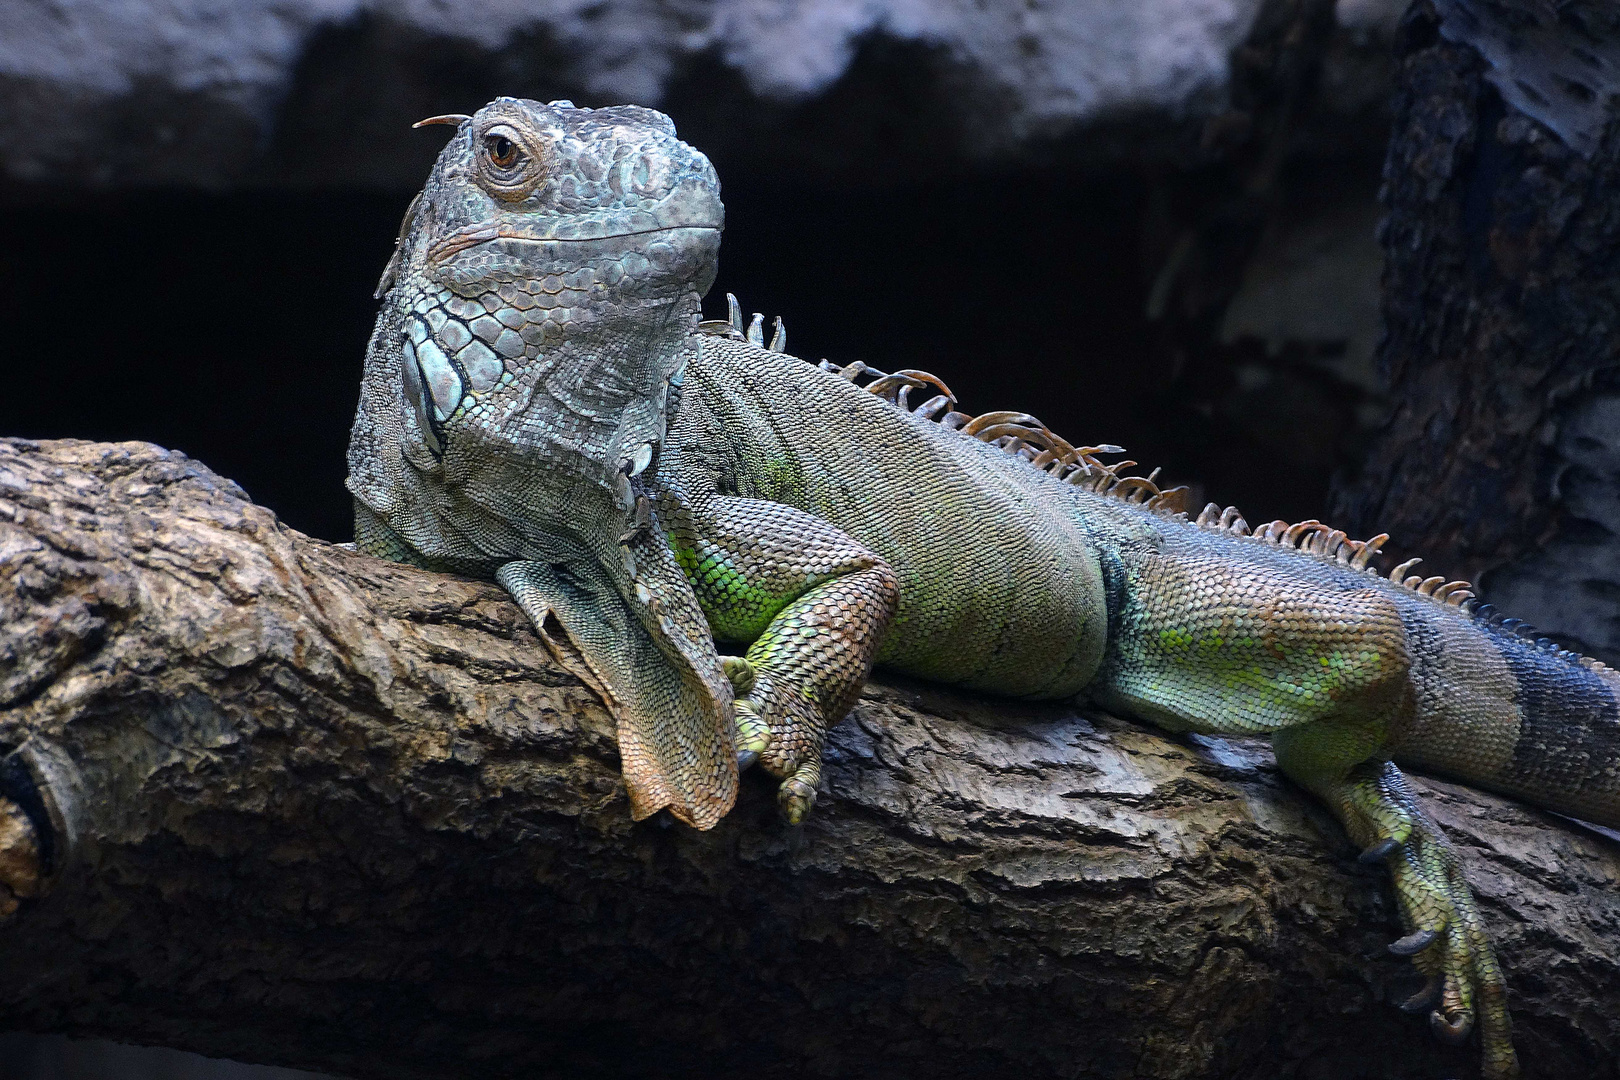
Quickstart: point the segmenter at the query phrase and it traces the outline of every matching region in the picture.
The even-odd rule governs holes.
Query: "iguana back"
[[[1092,678],[1102,660],[1108,620],[1103,578],[1090,530],[1072,502],[1073,490],[984,442],[962,436],[804,361],[725,337],[704,336],[700,357],[691,364],[670,432],[681,483],[690,491],[713,491],[791,505],[831,523],[883,557],[899,578],[899,607],[878,650],[878,662],[908,674],[999,694],[1047,698],[1072,697]]]

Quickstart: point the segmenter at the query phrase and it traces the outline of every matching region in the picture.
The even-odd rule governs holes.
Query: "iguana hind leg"
[[[1414,792],[1394,763],[1365,756],[1366,747],[1382,741],[1368,726],[1328,720],[1278,732],[1272,739],[1283,771],[1318,795],[1340,818],[1353,841],[1363,849],[1363,862],[1385,861],[1390,870],[1406,935],[1390,946],[1395,955],[1410,956],[1429,984],[1404,1006],[1411,1012],[1429,1008],[1432,1030],[1448,1041],[1462,1041],[1477,1023],[1480,1032],[1485,1080],[1508,1080],[1519,1075],[1502,973],[1456,852],[1423,811]]]
[[[1189,556],[1147,559],[1132,567],[1127,607],[1106,668],[1092,693],[1100,702],[1174,729],[1230,734],[1270,733],[1283,770],[1334,809],[1357,844],[1376,858],[1387,858],[1409,935],[1397,945],[1428,977],[1440,976],[1437,1032],[1460,1039],[1478,1019],[1489,1080],[1504,1080],[1517,1074],[1499,968],[1458,861],[1387,757],[1411,702],[1411,657],[1399,608],[1376,589],[1313,588],[1263,566],[1229,566],[1217,560]]]
[[[783,778],[778,797],[784,819],[797,825],[814,805],[820,773],[822,743],[828,726],[848,712],[868,674],[899,597],[894,572],[878,556],[826,522],[781,504],[717,495],[684,510],[670,534],[678,557],[717,638],[749,644],[745,657],[724,660],[736,694],[739,750],[746,764],[753,754],[768,773]]]

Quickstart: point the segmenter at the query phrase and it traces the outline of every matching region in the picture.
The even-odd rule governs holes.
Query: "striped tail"
[[[1464,611],[1431,604],[1403,605],[1412,661],[1411,682],[1416,700],[1412,724],[1399,741],[1395,759],[1401,766],[1441,775],[1604,826],[1620,828],[1620,673],[1598,661],[1562,649],[1547,639],[1531,640],[1523,623],[1499,618],[1487,604]]]

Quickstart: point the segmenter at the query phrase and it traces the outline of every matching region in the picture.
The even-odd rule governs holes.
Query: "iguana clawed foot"
[[[779,809],[786,824],[797,825],[805,819],[815,804],[819,780],[822,736],[820,718],[814,702],[763,673],[743,657],[722,657],[722,666],[731,681],[736,695],[735,703],[739,768],[746,769],[757,761],[768,773],[783,779],[778,792]]]
[[[1481,1035],[1484,1080],[1509,1080],[1520,1073],[1512,1043],[1504,980],[1473,896],[1464,877],[1459,857],[1419,808],[1414,794],[1399,771],[1388,764],[1372,767],[1347,785],[1345,800],[1350,820],[1359,821],[1358,838],[1377,837],[1362,855],[1363,862],[1385,861],[1391,870],[1403,922],[1410,932],[1388,946],[1395,956],[1408,956],[1427,979],[1425,987],[1400,1006],[1408,1012],[1430,1011],[1431,1028],[1443,1041],[1463,1042],[1477,1024]]]
[[[757,683],[754,669],[745,658],[736,656],[721,656],[721,666],[732,684],[735,700],[736,745],[739,771],[745,771],[753,766],[770,744],[771,738],[768,726],[753,703],[746,699]]]

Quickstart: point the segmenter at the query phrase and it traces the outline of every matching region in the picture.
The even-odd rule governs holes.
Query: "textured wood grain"
[[[1381,946],[1398,933],[1382,870],[1363,868],[1329,817],[1281,779],[1264,745],[1170,738],[1111,717],[973,698],[898,680],[875,683],[831,739],[825,792],[803,829],[780,826],[767,779],[748,776],[740,808],[710,833],[629,820],[608,717],[590,691],[552,661],[496,586],[378,562],[292,532],[200,464],[148,445],[0,441],[0,743],[46,745],[75,763],[83,786],[76,859],[52,892],[0,928],[0,1013],[7,1027],[100,1036],[364,1077],[855,1076],[1326,1078],[1467,1075],[1470,1055],[1431,1044],[1424,1024],[1390,1005],[1417,983]],[[1431,783],[1431,807],[1465,854],[1505,960],[1529,1076],[1612,1075],[1620,1034],[1620,854],[1608,839],[1497,799]]]

